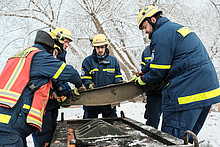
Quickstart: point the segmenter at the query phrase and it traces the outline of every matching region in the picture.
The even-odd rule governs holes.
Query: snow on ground
[[[198,136],[197,136],[200,143],[200,147],[220,147],[220,112],[216,112],[216,105],[213,109],[215,112],[211,112],[208,116],[204,125]],[[139,102],[135,103],[129,102],[124,102],[126,103],[122,103],[120,107],[117,107],[117,113],[119,117],[120,115],[120,111],[124,111],[125,116],[127,117],[143,123],[145,123],[144,115],[145,107],[145,103],[141,103]],[[59,111],[58,122],[61,118],[61,113],[64,112],[64,118],[65,120],[76,119],[82,119],[83,113],[83,112],[82,108],[76,107],[72,107],[74,108],[61,108]],[[31,135],[27,138],[28,147],[34,147],[33,142]],[[161,126],[160,124],[159,127]]]

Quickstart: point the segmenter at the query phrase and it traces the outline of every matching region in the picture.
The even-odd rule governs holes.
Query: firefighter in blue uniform
[[[98,34],[94,36],[92,44],[94,47],[93,54],[85,58],[82,64],[82,69],[81,78],[86,88],[91,89],[98,87],[106,86],[110,84],[124,83],[126,81],[123,81],[121,72],[120,71],[120,67],[118,62],[116,58],[110,55],[109,56],[109,51],[107,47],[109,43],[105,35],[103,34]],[[84,112],[84,116],[82,117],[86,119],[89,118],[98,118],[98,116],[101,112],[103,118],[110,117],[117,117],[116,111],[116,107],[112,108],[111,109],[111,105],[106,105],[102,106],[83,106]]]
[[[151,39],[150,47],[152,55],[151,54],[150,70],[142,77],[138,77],[135,81],[137,85],[144,85],[164,81],[167,85],[163,88],[162,95],[162,108],[163,114],[162,131],[182,139],[184,131],[189,130],[193,132],[197,135],[201,129],[209,112],[211,105],[220,102],[220,89],[216,71],[208,54],[203,44],[197,35],[190,29],[179,24],[171,22],[168,18],[160,16],[162,12],[156,6],[147,6],[141,10],[138,15],[137,20],[140,30],[144,29],[145,33],[148,34],[148,38]],[[191,136],[189,142],[193,142]]]
[[[71,90],[71,89],[67,82],[58,81],[54,79],[52,79],[52,83],[54,91],[56,91],[56,92],[58,96],[57,98],[49,99],[45,110],[46,110],[43,120],[42,131],[38,130],[32,133],[34,144],[35,147],[48,146],[50,146],[51,141],[57,124],[58,110],[60,107],[59,103],[65,101],[67,97],[68,97]],[[66,62],[66,50],[72,40],[72,35],[70,31],[68,29],[64,28],[56,28],[53,32],[53,30],[49,33],[54,40],[55,42],[54,47],[56,51],[55,58],[56,58],[61,61]]]
[[[146,92],[147,100],[147,104],[145,106],[146,110],[145,111],[144,117],[147,121],[146,120],[146,125],[152,126],[153,127],[157,129],[160,121],[160,117],[162,112],[162,95],[161,93],[162,89],[158,89],[160,90],[153,90]],[[150,46],[147,46],[143,52],[142,54],[141,71],[139,71],[139,74],[142,75],[148,72],[150,68],[149,67],[151,59],[151,53]]]
[[[1,83],[0,84],[0,95],[1,99],[0,104],[0,146],[8,146],[13,147],[22,146],[26,146],[26,137],[30,135],[32,132],[42,128],[42,119],[44,112],[45,106],[50,95],[50,86],[52,89],[52,85],[50,81],[51,78],[62,81],[66,81],[75,84],[76,87],[74,91],[76,95],[80,94],[76,91],[82,86],[82,82],[78,73],[71,65],[67,65],[62,61],[57,60],[59,59],[53,58],[52,54],[54,50],[54,41],[50,35],[44,31],[39,30],[37,33],[35,40],[35,44],[30,49],[28,48],[9,59],[6,65],[10,63],[12,65],[17,64],[10,61],[19,59],[22,61],[29,59],[30,67],[23,67],[21,71],[12,74],[13,78],[17,78],[14,74],[20,76],[20,73],[23,73],[21,77],[27,76],[24,80],[29,78],[29,82],[25,83],[20,81],[19,85],[15,85],[19,79],[13,82],[15,83],[10,82],[11,88],[10,86],[6,91],[2,82],[7,75],[9,70],[4,68],[0,76]],[[20,93],[16,94],[20,89],[21,93],[17,99],[16,96]],[[18,69],[23,65],[18,63]],[[22,84],[25,86],[22,90],[20,87]],[[37,50],[34,55],[31,53]],[[55,92],[52,96],[56,97]],[[32,54],[31,58],[27,57]],[[8,67],[13,68],[13,65]],[[23,70],[28,72],[24,73]],[[17,68],[14,70],[18,71]]]

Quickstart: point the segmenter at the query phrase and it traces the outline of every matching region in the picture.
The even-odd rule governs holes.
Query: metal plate
[[[155,89],[155,85],[148,85],[144,87],[137,86],[133,83],[135,82],[127,82],[129,83],[114,84],[107,86],[88,90],[80,92],[80,96],[79,97],[75,97],[72,95],[63,103],[61,103],[61,106],[66,107],[68,107],[72,105],[78,105],[95,106],[113,104],[119,104],[120,102],[128,100],[143,94],[145,92],[150,90]]]
[[[193,147],[193,144],[183,145],[183,140],[177,138],[173,136],[153,128],[154,127],[146,126],[146,125],[131,119],[127,118],[123,118],[119,117],[120,118],[103,118],[101,119],[109,123],[110,123],[119,128],[130,136],[131,137],[123,138],[105,138],[86,140],[79,140],[75,137],[70,138],[71,134],[67,133],[69,129],[73,131],[82,126],[92,120],[93,119],[88,119],[72,120],[60,122],[58,124],[51,143],[51,147],[74,146],[72,145],[81,146],[134,146],[138,147],[147,146],[156,147],[160,146],[185,147]],[[72,144],[69,143],[72,142]]]

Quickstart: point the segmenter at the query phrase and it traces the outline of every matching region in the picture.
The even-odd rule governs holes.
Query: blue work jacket
[[[98,87],[106,86],[110,84],[114,84],[118,83],[118,81],[122,80],[122,75],[120,71],[120,67],[118,62],[116,58],[110,55],[108,55],[102,59],[99,59],[96,54],[95,56],[94,54],[85,58],[82,64],[82,69],[81,78],[83,82],[83,83],[88,89],[88,83],[91,82],[92,82]]]
[[[172,22],[164,16],[157,21],[153,31],[153,33],[150,46],[152,55],[151,56],[150,71],[143,76],[143,81],[148,84],[157,82],[161,81],[165,81],[167,84],[162,93],[162,107],[163,111],[179,111],[192,109],[202,107],[209,106],[220,101],[220,92],[219,83],[215,69],[205,48],[203,44],[197,35],[193,31],[188,28],[176,23]]]
[[[60,106],[56,99],[49,99],[47,105],[45,109],[46,109],[46,111],[55,109],[59,109],[60,107]],[[66,52],[67,54],[66,50],[63,50],[61,53],[57,54],[57,59],[60,61],[62,61],[66,63]],[[56,86],[57,80],[53,79],[52,78],[53,88]]]
[[[36,47],[43,51],[41,51],[35,54],[32,59],[30,71],[30,81],[38,88],[43,85],[47,83],[52,78],[56,79],[60,81],[66,81],[76,85],[76,87],[81,87],[82,83],[81,79],[78,73],[71,65],[67,65],[62,61],[60,61],[52,56],[52,54],[49,54],[41,45],[37,44],[32,47]],[[20,136],[24,139],[29,135],[31,134],[32,130],[32,126],[27,123],[26,122],[27,115],[31,106],[34,94],[34,92],[32,91],[26,86],[23,91],[19,99],[16,104],[13,108],[9,108],[1,107],[0,105],[0,117],[1,115],[0,124],[0,132],[6,132],[16,134]],[[9,121],[5,121],[6,116],[8,120]]]
[[[149,73],[150,68],[151,58],[151,51],[150,46],[147,46],[144,50],[142,54],[141,70],[145,75],[148,71]],[[161,94],[162,88],[158,90],[153,90],[146,92],[146,95],[151,94]],[[163,83],[163,87],[165,86]]]
[[[150,46],[147,46],[144,50],[142,54],[141,62],[142,60],[141,65],[141,70],[143,73],[147,73],[150,69],[149,67],[150,65],[151,57],[151,53]]]

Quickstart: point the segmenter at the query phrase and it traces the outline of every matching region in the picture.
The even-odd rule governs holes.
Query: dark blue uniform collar
[[[31,47],[37,47],[37,48],[46,52],[47,52],[46,49],[45,49],[39,44],[35,44]]]
[[[171,20],[167,19],[169,18],[163,17],[159,19],[158,19],[154,28],[153,32],[154,32],[161,26],[167,22]]]
[[[92,57],[93,55],[94,60],[100,63],[107,64],[111,63],[110,62],[110,60],[109,55],[108,55],[101,60],[97,57],[98,56],[93,54]]]

